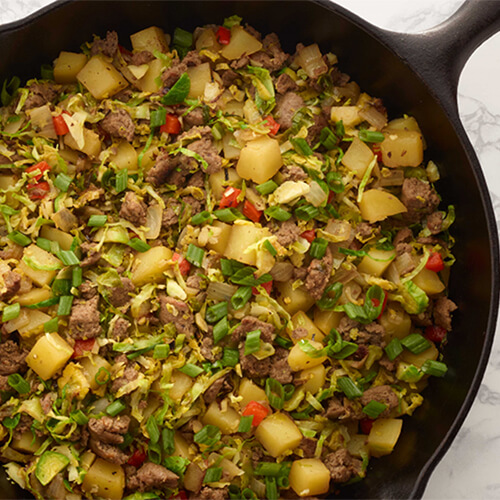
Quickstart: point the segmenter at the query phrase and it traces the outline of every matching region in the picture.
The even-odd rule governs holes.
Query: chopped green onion
[[[94,381],[99,385],[103,385],[107,383],[110,379],[111,376],[109,371],[105,368],[101,366],[94,377]]]
[[[161,99],[162,104],[166,105],[170,105],[179,104],[183,102],[188,95],[190,90],[191,84],[190,78],[187,73],[183,73],[177,81],[171,88],[166,95],[164,95]]]
[[[88,227],[101,227],[105,225],[107,221],[107,215],[91,215],[87,223]]]
[[[265,215],[266,215],[277,220],[282,222],[290,219],[291,215],[289,212],[278,206],[273,206],[266,208],[264,211]]]
[[[295,216],[299,219],[303,220],[308,221],[316,217],[319,213],[319,209],[316,207],[312,205],[304,205],[297,207],[294,212]]]
[[[73,301],[74,298],[73,295],[64,295],[60,297],[58,310],[57,313],[58,316],[66,316],[70,314]]]
[[[213,213],[220,221],[225,222],[232,222],[240,219],[244,219],[243,215],[240,211],[235,208],[223,208],[225,209],[215,210]]]
[[[47,80],[53,80],[54,78],[54,74],[52,65],[48,64],[42,64],[40,70],[40,74],[42,79]]]
[[[321,298],[317,303],[317,306],[322,310],[333,310],[335,307],[342,294],[343,288],[343,283],[337,282],[326,287]]]
[[[311,244],[310,251],[310,255],[315,259],[322,259],[324,256],[326,252],[328,245],[328,241],[322,238],[315,238]]]
[[[285,392],[283,386],[280,382],[273,378],[270,377],[266,379],[265,387],[265,391],[269,401],[270,405],[277,410],[281,410],[283,407],[285,399]]]
[[[221,302],[208,307],[207,309],[205,318],[208,323],[216,323],[221,319],[228,314],[228,306],[227,302]]]
[[[50,307],[56,304],[58,304],[59,300],[59,296],[54,296],[48,299],[31,305],[26,305],[25,307],[32,309],[38,309],[43,308]]]
[[[50,249],[51,253],[58,255],[61,250],[59,243],[56,241],[51,241],[50,244],[51,248]]]
[[[266,499],[269,500],[278,500],[278,497],[279,498],[277,485],[276,478],[272,477],[266,477],[265,479],[266,491]]]
[[[32,243],[30,238],[19,231],[18,230],[14,230],[7,235],[10,240],[19,245],[25,247]]]
[[[272,476],[277,477],[282,473],[283,467],[281,463],[267,462],[259,462],[254,470],[254,474],[257,475],[268,476]]]
[[[204,484],[209,483],[216,482],[220,481],[220,480],[222,476],[222,468],[220,467],[211,467],[206,470],[205,475],[203,481]]]
[[[343,138],[345,134],[345,128],[342,120],[336,122],[335,132],[338,137]]]
[[[326,177],[326,181],[330,190],[338,194],[344,191],[345,187],[341,176],[340,173],[331,171],[327,173]]]
[[[294,148],[298,153],[303,155],[305,156],[309,156],[313,154],[313,151],[307,142],[304,138],[292,138],[294,139],[290,139],[290,141],[294,147]]]
[[[39,237],[38,237],[36,241],[36,245],[46,251],[49,252],[51,251],[51,241],[45,238]]]
[[[17,427],[21,417],[21,412],[19,412],[13,417],[5,417],[2,422],[2,424],[6,429],[11,430],[12,430]]]
[[[253,490],[249,488],[245,488],[241,493],[241,499],[246,500],[257,500],[258,497],[257,496]]]
[[[272,180],[269,180],[261,184],[257,185],[255,189],[257,190],[259,194],[264,195],[270,194],[278,188],[278,184]]]
[[[348,399],[352,399],[363,396],[363,393],[359,387],[348,377],[342,377],[337,380],[337,385],[340,390],[346,395]]]
[[[7,380],[8,384],[20,394],[25,394],[29,393],[31,388],[29,383],[18,373],[8,375]]]
[[[277,255],[277,251],[274,246],[273,246],[269,240],[265,240],[263,245],[266,250],[274,257]]]
[[[19,303],[15,303],[13,304],[8,305],[3,309],[2,316],[2,322],[6,322],[14,319],[18,317],[20,313],[20,305]]]
[[[63,295],[69,295],[71,290],[72,282],[68,279],[55,279],[52,285],[52,290],[54,295],[60,296]]]
[[[284,395],[285,401],[286,401],[290,400],[293,395],[295,391],[295,386],[292,384],[286,384],[284,387]]]
[[[62,261],[65,266],[69,266],[76,265],[80,263],[80,260],[72,250],[61,250],[58,254],[59,259]]]
[[[220,260],[221,270],[224,276],[231,276],[235,274],[236,272],[245,267],[245,265],[241,263],[234,260],[226,259],[222,259]]]
[[[238,432],[244,433],[246,432],[250,432],[250,431],[252,427],[253,415],[250,415],[246,416],[242,416],[239,423]]]
[[[282,335],[277,335],[274,341],[276,344],[287,349],[289,349],[294,345],[292,341],[291,340],[281,336]]]
[[[252,286],[242,286],[235,292],[231,298],[231,305],[233,309],[238,310],[242,308],[249,301],[252,296]]]
[[[403,347],[400,340],[397,338],[393,338],[389,343],[384,349],[390,361],[392,361],[403,352]]]
[[[154,359],[165,359],[169,356],[170,352],[170,346],[167,344],[159,344],[154,347],[153,356]]]
[[[119,399],[112,402],[112,403],[108,405],[105,411],[108,415],[113,417],[118,415],[120,413],[127,408],[127,406],[124,402]]]
[[[161,126],[165,124],[166,122],[166,109],[164,108],[158,108],[160,109],[151,111],[150,116],[150,127],[152,128]]]
[[[328,150],[330,150],[334,149],[337,145],[337,138],[330,128],[326,127],[325,127],[321,130],[320,137],[320,141],[323,146]]]
[[[175,432],[173,429],[167,428],[163,428],[161,434],[161,439],[163,451],[168,455],[170,455],[174,452],[175,446],[174,438]]]
[[[58,330],[58,317],[55,317],[45,323],[44,324],[44,332],[47,333],[57,332]]]
[[[366,414],[369,418],[374,419],[378,418],[380,414],[381,414],[387,409],[387,405],[383,403],[373,400],[363,407],[362,412]]]
[[[442,377],[446,374],[448,369],[445,363],[433,360],[426,360],[421,368],[422,372],[426,374],[438,377]]]
[[[261,330],[253,330],[255,331],[248,332],[246,336],[244,351],[244,355],[247,356],[251,354],[260,350],[260,340]]]
[[[212,446],[216,444],[220,441],[221,437],[221,433],[220,429],[216,426],[208,424],[204,426],[201,430],[194,434],[194,442],[208,446]]]
[[[83,269],[80,267],[74,267],[72,271],[72,287],[77,288],[82,284],[83,280]]]
[[[142,253],[147,251],[151,248],[149,244],[136,237],[133,237],[128,243],[129,246],[135,250]]]
[[[236,15],[232,15],[232,16],[225,18],[223,22],[223,26],[229,29],[230,29],[234,26],[239,26],[242,20],[241,16]]]
[[[375,143],[379,143],[384,141],[385,137],[383,133],[378,131],[372,131],[364,129],[363,130],[359,130],[358,135],[359,139],[363,141],[364,142]]]
[[[202,249],[191,243],[189,245],[185,256],[186,260],[197,267],[201,267],[203,259],[205,255],[205,251]]]
[[[431,347],[430,342],[424,337],[421,334],[415,333],[409,335],[401,340],[401,344],[408,349],[411,353],[415,354],[419,354]]]
[[[174,31],[173,40],[173,45],[181,47],[188,48],[192,46],[193,42],[193,34],[187,31],[177,27]]]
[[[238,349],[228,348],[229,347],[224,347],[222,362],[223,365],[233,367],[237,365],[239,361],[239,353]]]
[[[213,332],[214,344],[216,344],[229,333],[229,325],[228,321],[227,316],[225,316],[216,324],[215,324],[213,328]]]
[[[191,219],[191,224],[194,225],[200,225],[206,222],[212,223],[213,219],[209,211],[203,211],[199,213],[194,215]]]
[[[89,419],[81,410],[78,410],[70,414],[70,417],[79,425],[85,425],[88,423]]]
[[[123,191],[127,188],[128,180],[128,169],[125,168],[120,170],[116,173],[115,184],[115,190],[119,193]]]
[[[200,367],[196,365],[189,363],[187,363],[182,367],[177,370],[193,378],[197,376],[203,372],[203,368]]]
[[[54,184],[59,190],[63,192],[67,192],[71,183],[72,183],[73,179],[67,175],[63,173],[59,173],[55,179]]]

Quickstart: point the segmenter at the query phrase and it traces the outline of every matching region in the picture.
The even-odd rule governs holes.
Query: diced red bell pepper
[[[329,193],[328,200],[328,204],[332,204],[331,203],[333,200],[335,196],[335,192],[334,191],[330,191]]]
[[[60,136],[65,135],[69,133],[69,129],[61,113],[60,115],[54,116],[52,118],[54,127],[56,134]]]
[[[435,325],[430,326],[426,327],[425,332],[425,337],[429,340],[436,343],[440,343],[444,341],[446,338],[447,334],[447,330],[445,328]]]
[[[238,198],[241,194],[241,190],[237,188],[231,187],[227,187],[224,192],[221,200],[219,205],[220,209],[229,208],[235,208],[238,204]]]
[[[218,41],[221,45],[227,45],[230,43],[231,37],[231,31],[227,28],[220,26],[217,31],[216,33],[216,37]]]
[[[304,231],[300,236],[305,239],[310,243],[315,239],[315,231],[313,230],[306,230],[308,231]]]
[[[277,122],[275,120],[271,115],[268,115],[265,119],[265,120],[267,124],[270,129],[270,135],[276,135],[278,132],[280,128],[280,124]]]
[[[253,415],[252,426],[257,427],[262,422],[264,418],[266,418],[269,412],[268,408],[267,408],[260,403],[256,401],[250,401],[243,410],[242,415],[247,416]]]
[[[29,196],[31,200],[39,200],[44,198],[50,190],[50,186],[48,182],[43,181],[36,183],[27,185],[27,189]]]
[[[186,492],[184,490],[180,490],[176,496],[171,499],[172,500],[188,500],[188,496]]]
[[[372,147],[372,150],[376,157],[377,157],[377,161],[380,163],[382,163],[382,153],[380,147],[380,145],[376,143],[374,143]]]
[[[95,338],[90,338],[92,339],[84,339],[86,340],[78,339],[76,340],[74,346],[74,351],[72,357],[72,358],[76,358],[80,357],[86,352],[92,350],[93,347],[95,343]]]
[[[173,262],[178,262],[179,270],[181,274],[181,275],[185,276],[189,273],[191,266],[191,264],[181,255],[177,253],[174,253],[172,257]]]
[[[256,208],[252,203],[247,200],[245,200],[243,207],[242,213],[249,219],[256,223],[258,223],[259,222],[263,212],[257,209]]]
[[[160,132],[163,133],[174,134],[178,134],[181,130],[181,124],[179,119],[176,114],[171,113],[166,115],[166,123],[160,127]]]
[[[384,289],[384,297],[380,314],[379,315],[377,318],[378,319],[381,317],[385,309],[387,302],[388,294]],[[372,302],[375,307],[378,307],[380,303],[379,299],[373,297]]]
[[[127,462],[127,464],[136,467],[140,467],[145,461],[147,457],[146,453],[142,450],[137,449],[132,455]]]
[[[364,418],[360,420],[360,429],[363,434],[369,434],[373,425],[374,420],[373,420],[369,418]]]
[[[33,165],[29,167],[25,170],[25,172],[30,173],[39,170],[40,173],[35,175],[31,179],[35,181],[39,181],[43,176],[44,171],[49,171],[51,168],[46,161],[42,161],[34,165]]]
[[[273,284],[273,280],[270,280],[270,281],[263,283],[259,286],[261,286],[265,289],[268,294],[269,295],[270,295],[272,290]],[[260,293],[257,287],[252,287],[252,291],[253,295],[257,295]]]
[[[441,254],[437,252],[432,252],[429,257],[425,266],[428,269],[435,272],[439,272],[443,270],[444,268],[444,263]]]
[[[132,56],[132,52],[127,49],[121,45],[119,43],[118,48],[119,50],[122,55],[126,55],[131,57]]]

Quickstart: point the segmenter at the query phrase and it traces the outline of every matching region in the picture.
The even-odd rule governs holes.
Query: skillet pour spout
[[[292,54],[298,42],[319,44],[323,52],[331,51],[337,55],[343,69],[369,93],[382,98],[391,116],[400,116],[405,113],[415,116],[428,142],[427,156],[440,166],[441,177],[438,188],[446,205],[455,205],[457,214],[453,232],[456,242],[453,250],[457,260],[449,283],[450,297],[460,306],[454,321],[454,328],[444,352],[449,369],[445,378],[434,380],[424,392],[425,402],[411,419],[405,419],[403,434],[393,454],[372,461],[365,480],[342,488],[339,493],[331,494],[331,498],[420,498],[433,469],[450,445],[470,409],[485,369],[492,343],[497,316],[499,282],[497,229],[487,188],[479,163],[459,119],[456,101],[456,88],[461,69],[472,52],[481,42],[500,28],[500,1],[468,1],[449,21],[421,35],[406,35],[380,30],[327,0],[307,1],[256,0],[252,1],[201,0],[185,1],[118,1],[64,0],[55,3],[24,20],[0,28],[1,59],[0,64],[0,79],[16,75],[25,80],[38,72],[41,64],[55,59],[61,50],[77,51],[82,41],[91,39],[93,34],[105,34],[107,30],[116,30],[122,38],[149,26],[158,25],[171,34],[178,25],[189,31],[200,25],[217,22],[235,13],[261,32],[278,34],[286,51]],[[0,499],[26,498],[28,493],[7,482],[3,470],[0,474]]]

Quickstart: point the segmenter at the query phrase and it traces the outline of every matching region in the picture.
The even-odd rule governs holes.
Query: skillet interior
[[[105,35],[106,30],[115,29],[126,46],[128,35],[150,25],[157,25],[172,33],[176,25],[189,30],[203,24],[221,22],[224,17],[236,13],[261,32],[277,32],[287,52],[293,53],[297,42],[309,43],[318,42],[324,52],[330,50],[338,55],[341,69],[359,83],[362,89],[375,96],[382,97],[392,118],[407,113],[415,116],[422,128],[428,144],[427,156],[439,164],[442,176],[437,189],[443,197],[443,205],[456,204],[457,219],[452,232],[457,241],[454,251],[457,258],[450,285],[450,295],[459,307],[445,355],[450,369],[447,378],[434,380],[424,394],[426,402],[411,419],[405,419],[403,434],[394,453],[388,457],[372,460],[366,480],[342,489],[331,496],[349,498],[404,498],[421,496],[433,464],[447,448],[449,442],[443,447],[444,440],[454,435],[463,419],[472,402],[469,392],[474,392],[485,368],[492,332],[488,327],[488,319],[494,326],[494,281],[496,248],[493,233],[494,223],[472,166],[479,170],[477,160],[470,156],[470,145],[464,146],[465,135],[461,127],[457,134],[452,124],[429,90],[401,60],[365,29],[345,17],[314,3],[299,1],[234,2],[220,1],[159,2],[139,1],[75,1],[50,8],[47,14],[34,16],[26,23],[12,25],[0,33],[0,45],[3,49],[0,64],[0,78],[17,75],[24,79],[38,74],[41,63],[51,62],[62,49],[78,51],[81,42],[92,39],[92,34]],[[7,484],[2,472],[0,478],[0,498],[26,498],[27,494]]]

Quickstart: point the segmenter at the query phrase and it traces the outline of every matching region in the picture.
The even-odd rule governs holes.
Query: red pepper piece
[[[276,123],[275,119],[270,115],[264,118],[267,124],[270,129],[270,135],[276,135],[280,128],[280,125],[277,121]]]
[[[252,426],[257,427],[268,414],[269,412],[268,408],[267,408],[260,403],[256,401],[250,401],[245,407],[242,413],[243,416],[248,416],[253,415]]]
[[[172,497],[172,500],[188,500],[188,496],[186,492],[184,490],[180,490],[178,494],[174,497]]]
[[[447,331],[445,328],[435,325],[430,326],[426,327],[425,333],[425,337],[429,340],[433,342],[440,343],[444,340],[445,340],[447,335]]]
[[[136,467],[140,467],[145,461],[147,457],[146,453],[142,450],[136,450],[132,455],[127,462],[127,464]]]
[[[60,115],[54,116],[52,117],[54,128],[56,132],[56,134],[60,136],[65,135],[69,133],[69,129],[61,113]]]
[[[441,255],[437,252],[432,252],[429,257],[425,266],[428,269],[435,272],[439,272],[443,270],[444,268],[444,263]]]
[[[372,147],[372,150],[376,157],[377,157],[377,161],[380,163],[382,163],[382,153],[379,144],[374,143]]]
[[[306,230],[308,231],[304,231],[300,236],[305,239],[310,243],[315,239],[315,231],[313,230]]]
[[[238,198],[241,194],[241,190],[237,188],[231,187],[227,187],[223,194],[219,205],[220,209],[229,208],[235,208],[238,204]]]
[[[369,434],[373,425],[374,420],[373,420],[369,418],[364,418],[360,420],[360,428],[362,433],[365,434]]]
[[[91,351],[95,343],[95,339],[93,338],[91,339],[84,339],[86,340],[78,339],[76,340],[74,346],[74,351],[72,357],[73,358],[77,358],[82,356],[86,351]]]
[[[119,44],[118,47],[119,50],[122,55],[126,55],[132,57],[132,52],[127,49],[126,48]]]
[[[379,315],[377,318],[378,319],[381,317],[385,309],[387,302],[388,295],[386,291],[384,290],[383,289],[384,295],[384,297],[380,314]],[[378,307],[380,303],[379,299],[373,297],[372,302],[375,307]]]
[[[227,28],[220,26],[217,31],[216,33],[216,37],[218,41],[221,45],[227,45],[230,43],[231,37],[231,31]]]
[[[335,192],[334,191],[330,191],[329,193],[328,200],[328,204],[331,204],[335,196]]]
[[[44,198],[50,190],[50,186],[47,181],[42,181],[35,184],[28,184],[27,187],[28,193],[31,200],[39,200]]]
[[[30,178],[35,181],[39,181],[43,176],[44,171],[49,171],[51,168],[46,161],[42,161],[29,167],[25,170],[28,174],[29,173],[39,170],[41,172]]]
[[[185,276],[189,273],[191,266],[191,264],[181,255],[177,253],[174,253],[172,257],[173,262],[178,262],[179,270],[181,274],[181,275]]]
[[[178,134],[181,130],[181,124],[179,119],[176,114],[171,113],[166,115],[166,123],[160,127],[160,132],[163,133],[174,134]]]
[[[273,284],[273,280],[270,280],[270,281],[263,283],[259,286],[261,286],[265,289],[268,294],[269,295],[270,295],[272,290]],[[252,287],[252,291],[253,295],[257,295],[260,293],[257,287]]]
[[[259,222],[263,212],[259,210],[257,210],[255,206],[250,202],[247,200],[245,200],[243,207],[242,213],[249,219],[256,223],[258,223]]]

